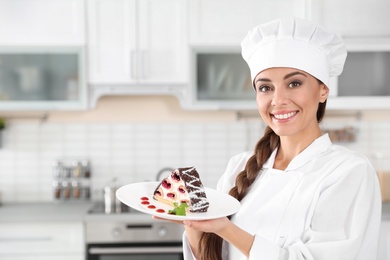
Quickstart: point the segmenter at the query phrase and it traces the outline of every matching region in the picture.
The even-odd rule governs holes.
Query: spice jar
[[[74,162],[73,163],[73,177],[77,178],[81,177],[83,169],[83,168],[81,164],[81,162],[76,161]]]
[[[53,192],[54,198],[58,200],[59,199],[61,198],[61,188],[58,182],[59,181],[53,181],[52,185],[53,187]]]
[[[79,182],[75,181],[73,181],[72,184],[72,197],[75,199],[80,199],[80,194],[81,194]]]
[[[65,199],[69,199],[70,197],[70,187],[68,181],[63,181],[62,184],[62,198]]]
[[[82,162],[83,173],[83,177],[86,178],[90,178],[91,174],[91,171],[90,162],[86,160]]]
[[[62,163],[59,161],[55,161],[53,162],[53,166],[52,173],[54,178],[58,178],[62,177],[63,173],[63,168],[64,170]]]
[[[82,189],[83,191],[83,193],[82,198],[86,199],[90,199],[91,195],[90,192],[90,188],[91,187],[87,186]]]

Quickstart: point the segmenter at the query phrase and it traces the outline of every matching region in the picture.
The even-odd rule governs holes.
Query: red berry
[[[175,194],[173,193],[167,193],[167,197],[171,198],[175,198]]]
[[[176,172],[172,172],[171,177],[172,179],[176,181],[180,181],[180,177]]]
[[[171,187],[171,185],[166,179],[162,181],[162,186],[167,189],[170,189]]]

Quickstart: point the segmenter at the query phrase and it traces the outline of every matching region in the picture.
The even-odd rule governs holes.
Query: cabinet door
[[[84,75],[84,50],[80,47],[68,47],[64,48],[56,47],[51,47],[5,48],[0,48],[0,110],[51,110],[86,109],[86,89]]]
[[[390,37],[390,28],[388,25],[390,6],[390,1],[386,0],[345,0],[341,1],[337,0],[323,0],[317,1],[311,0],[311,18],[329,29],[338,33],[344,37]]]
[[[378,256],[378,260],[389,260],[390,258],[390,221],[386,220],[382,220],[380,237],[379,241]]]
[[[263,0],[189,0],[190,24],[190,42],[195,45],[202,44],[209,44],[224,45],[229,44],[238,45],[245,36],[248,31],[253,27],[261,23],[284,16],[296,16],[300,17],[304,16],[304,1],[278,0],[269,1]]]
[[[0,45],[79,45],[84,44],[84,1],[80,0],[20,0],[16,1],[6,0],[0,0]]]
[[[123,84],[131,82],[135,82],[137,73],[135,65],[137,59],[136,42],[136,0],[88,0],[88,37],[89,71],[89,83],[101,83],[105,84],[116,83]]]
[[[181,0],[143,0],[139,2],[139,18],[138,22],[139,40],[139,53],[140,57],[138,65],[140,69],[139,77],[139,81],[145,83],[153,83],[186,82],[187,76],[188,52],[186,46],[186,22],[185,1]]]
[[[0,224],[0,259],[4,259],[5,256],[22,257],[31,257],[28,259],[39,259],[39,256],[46,255],[83,255],[85,242],[83,236],[83,223],[69,222],[47,223],[41,222],[43,223],[4,223]]]
[[[81,254],[82,255],[65,254],[67,255],[48,255],[50,256],[45,255],[41,255],[33,256],[35,255],[23,256],[14,256],[0,257],[1,260],[85,260],[85,256]]]

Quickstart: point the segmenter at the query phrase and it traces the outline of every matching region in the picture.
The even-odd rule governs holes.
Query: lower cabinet
[[[84,260],[84,234],[82,222],[55,222],[19,223],[0,223],[0,260]]]
[[[386,220],[382,220],[381,230],[379,244],[378,260],[390,260],[390,219]]]

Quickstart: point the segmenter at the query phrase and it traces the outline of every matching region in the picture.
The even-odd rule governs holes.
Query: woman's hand
[[[159,219],[168,221],[180,224],[184,224],[191,247],[195,256],[199,255],[197,251],[199,239],[202,233],[203,232],[214,233],[221,237],[232,245],[238,249],[245,255],[249,258],[249,253],[253,243],[254,239],[253,235],[243,230],[230,221],[227,217],[220,218],[208,220],[185,220],[183,221],[171,220],[153,216],[155,219]]]
[[[207,220],[186,220],[182,223],[186,226],[198,231],[217,234],[230,223],[230,221],[227,217],[224,217],[215,219]]]
[[[153,216],[154,219],[167,221],[173,223],[180,224],[184,224],[185,226],[197,231],[210,233],[214,233],[218,234],[219,232],[220,231],[230,223],[230,220],[226,217],[208,220],[183,220],[185,221],[173,220],[164,218],[156,216]]]
[[[152,216],[153,219],[167,221],[173,223],[179,224],[183,224],[183,221],[168,219],[156,216]]]
[[[216,234],[224,239],[241,251],[248,258],[254,240],[254,236],[242,229],[237,226],[226,217],[216,219],[196,221],[192,220],[188,220],[182,221],[186,228],[186,230],[191,229],[195,231],[202,232],[211,232]]]

